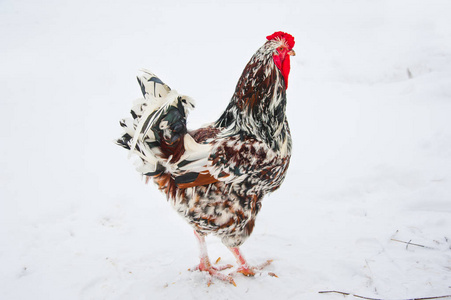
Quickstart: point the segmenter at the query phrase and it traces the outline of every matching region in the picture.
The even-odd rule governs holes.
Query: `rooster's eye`
[[[283,49],[283,47],[279,47],[278,50],[280,53]]]

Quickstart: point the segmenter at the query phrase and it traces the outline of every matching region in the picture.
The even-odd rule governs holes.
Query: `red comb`
[[[293,48],[295,43],[294,38],[293,36],[287,33],[280,31],[274,33],[273,34],[266,37],[268,41],[269,40],[273,40],[284,39],[287,43],[290,49],[292,49]]]

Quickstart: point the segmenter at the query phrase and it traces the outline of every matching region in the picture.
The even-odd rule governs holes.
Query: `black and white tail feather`
[[[203,157],[208,157],[209,148],[196,143],[189,134],[187,134],[186,120],[189,110],[194,108],[194,100],[187,96],[181,95],[164,83],[154,74],[146,70],[142,70],[142,74],[136,77],[141,88],[143,98],[136,100],[130,112],[133,118],[124,119],[119,122],[125,132],[115,143],[131,151],[130,155],[135,154],[140,158],[141,163],[137,168],[138,171],[147,176],[155,176],[166,171],[173,173],[179,173],[183,170],[178,170],[172,155],[162,152],[162,147],[169,148],[169,153],[171,147],[176,148],[178,143],[183,139],[182,147],[184,148],[184,160],[188,160],[193,162],[197,161]],[[176,161],[181,161],[179,157]],[[179,148],[174,151],[180,151]],[[193,154],[197,152],[197,156]]]

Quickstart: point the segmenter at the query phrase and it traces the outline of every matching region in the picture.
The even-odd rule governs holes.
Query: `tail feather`
[[[131,110],[132,119],[126,119],[119,121],[125,132],[122,137],[117,140],[116,144],[129,150],[140,157],[142,164],[138,167],[138,171],[147,176],[156,176],[166,171],[170,168],[170,164],[176,161],[184,152],[184,137],[187,133],[186,122],[186,118],[189,110],[194,108],[194,102],[191,98],[179,94],[175,91],[170,89],[164,82],[151,72],[143,70],[143,73],[137,77],[144,98],[136,100]]]
[[[129,145],[132,138],[128,133],[124,133],[123,136],[115,141],[117,145],[118,145],[128,150],[130,150],[130,145]]]
[[[149,99],[153,98],[155,99],[160,98],[164,98],[172,89],[167,85],[159,78],[154,74],[148,70],[142,69],[141,74],[136,77],[140,86],[144,98]]]

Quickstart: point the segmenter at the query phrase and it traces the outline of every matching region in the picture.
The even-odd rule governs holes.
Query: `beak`
[[[295,56],[296,54],[294,50],[293,49],[289,51],[288,54],[288,55]]]

